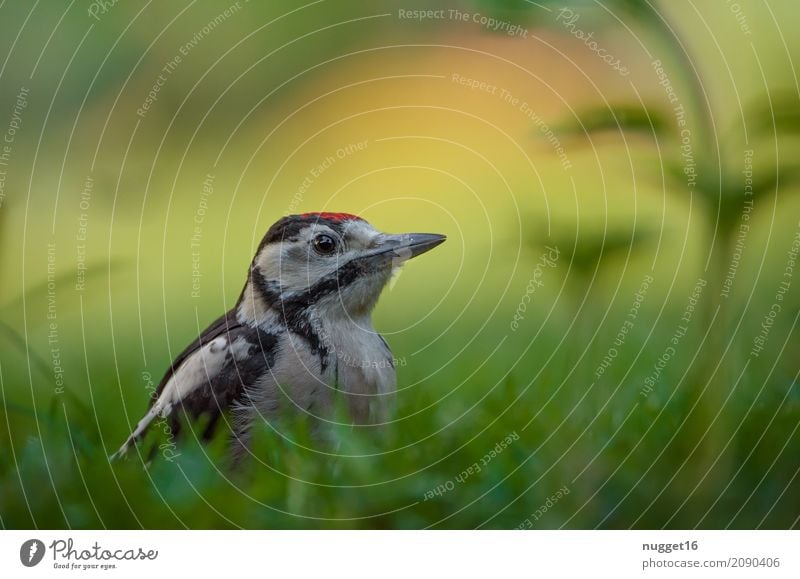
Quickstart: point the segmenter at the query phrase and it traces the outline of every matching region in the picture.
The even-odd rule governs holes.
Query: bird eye
[[[313,241],[313,246],[317,252],[323,255],[328,255],[332,253],[336,250],[336,243],[334,239],[330,236],[325,234],[320,234],[315,237]]]

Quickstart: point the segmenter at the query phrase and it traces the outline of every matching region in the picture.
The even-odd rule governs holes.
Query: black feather
[[[202,416],[208,417],[208,423],[202,437],[207,439],[212,436],[221,414],[236,401],[241,400],[245,388],[252,384],[274,364],[278,336],[258,328],[242,324],[237,319],[235,310],[231,310],[216,320],[205,330],[175,359],[157,387],[156,396],[150,401],[152,405],[176,371],[190,356],[215,339],[224,336],[229,346],[236,340],[245,339],[249,345],[249,352],[239,360],[234,359],[231,353],[227,353],[225,363],[220,372],[213,376],[208,376],[204,383],[199,385],[181,400],[180,406],[189,417],[194,420]],[[174,410],[170,420],[173,434],[177,435],[181,428],[178,415]]]

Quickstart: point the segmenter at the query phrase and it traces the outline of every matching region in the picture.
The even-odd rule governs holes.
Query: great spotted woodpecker
[[[156,419],[168,419],[172,432],[179,432],[181,413],[192,419],[207,417],[203,437],[210,437],[222,421],[229,426],[237,452],[245,451],[253,425],[259,420],[271,420],[283,412],[306,413],[317,422],[330,415],[336,396],[341,396],[354,424],[377,424],[387,421],[396,384],[394,360],[385,339],[372,328],[371,313],[384,287],[402,263],[443,243],[445,235],[417,233],[394,235],[379,232],[363,219],[346,213],[311,213],[286,216],[274,224],[265,234],[250,265],[246,282],[235,307],[216,320],[174,360],[155,391],[148,411],[112,459],[125,454]]]

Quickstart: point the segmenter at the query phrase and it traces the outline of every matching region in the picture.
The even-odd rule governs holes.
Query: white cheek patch
[[[339,265],[335,258],[327,259],[321,259],[314,256],[303,256],[299,258],[295,257],[285,258],[281,269],[279,277],[272,279],[279,279],[281,287],[288,292],[302,292],[307,290],[320,280],[334,273]]]
[[[266,279],[279,279],[280,277],[282,263],[281,248],[281,244],[273,244],[264,248],[258,258],[257,264]]]

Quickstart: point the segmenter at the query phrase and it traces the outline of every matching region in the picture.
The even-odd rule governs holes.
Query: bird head
[[[446,240],[444,235],[419,233],[389,234],[379,231],[362,218],[344,213],[308,213],[286,216],[275,223],[266,233],[251,264],[247,284],[240,300],[240,315],[255,323],[270,313],[287,315],[299,308],[315,307],[318,312],[330,315],[343,314],[356,317],[371,312],[382,290],[393,274],[405,261],[428,251]]]

